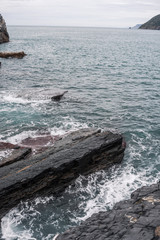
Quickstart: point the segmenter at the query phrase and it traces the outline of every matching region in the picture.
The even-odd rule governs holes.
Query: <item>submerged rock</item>
[[[58,136],[52,136],[48,133],[49,134],[42,134],[41,136],[29,137],[21,141],[20,146],[24,147],[31,148],[33,152],[37,154],[38,153],[42,152],[46,150],[55,144],[55,142],[61,139],[61,137],[57,135]]]
[[[9,42],[9,33],[8,35],[6,24],[1,14],[0,15],[0,45],[2,43]]]
[[[64,91],[63,93],[57,94],[51,97],[51,100],[54,101],[60,101],[61,99],[64,95],[64,94],[68,92],[69,91]]]
[[[0,52],[0,58],[19,58],[20,59],[24,57],[25,56],[27,55],[22,51],[23,52]]]
[[[112,211],[102,212],[93,215],[79,226],[71,229],[62,234],[55,238],[57,240],[94,240],[92,239],[101,240],[160,240],[160,183],[147,187],[143,187],[139,189],[132,193],[130,200],[126,201],[122,201],[116,204]]]
[[[40,154],[27,158],[19,160],[19,161],[0,168],[0,182],[1,180],[0,189],[0,218],[9,210],[21,201],[41,195],[59,194],[62,191],[70,184],[74,183],[74,180],[81,174],[86,175],[102,169],[106,169],[117,163],[121,162],[123,158],[125,148],[123,144],[123,139],[121,135],[117,133],[113,133],[108,131],[104,132],[92,129],[82,129],[65,136],[62,140],[56,141],[54,146]]]

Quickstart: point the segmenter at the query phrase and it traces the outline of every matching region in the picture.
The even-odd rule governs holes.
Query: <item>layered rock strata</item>
[[[139,189],[132,193],[130,200],[126,201],[122,201],[116,204],[113,210],[105,212],[101,212],[97,214],[93,214],[89,219],[83,222],[80,226],[73,228],[58,236],[56,240],[91,240],[154,240],[160,240],[160,183],[158,183],[148,187],[143,187]]]
[[[8,35],[6,24],[1,14],[0,15],[0,45],[2,43],[9,42],[9,33]]]
[[[108,168],[114,164],[119,163],[122,161],[124,154],[125,147],[122,136],[118,134],[106,131],[107,132],[96,131],[92,129],[84,129],[70,134],[64,138],[56,142],[53,147],[43,153],[27,158],[12,162],[12,164],[6,165],[0,168],[0,219],[11,208],[20,202],[20,200],[26,200],[38,196],[37,194],[45,195],[56,194],[65,189],[70,184],[81,174],[86,175],[102,169]]]

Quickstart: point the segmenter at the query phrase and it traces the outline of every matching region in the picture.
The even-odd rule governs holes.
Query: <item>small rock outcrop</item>
[[[56,94],[53,96],[51,98],[52,101],[60,101],[61,99],[64,95],[64,94],[68,92],[69,91],[64,91],[63,93],[57,94]]]
[[[156,30],[160,30],[160,14],[156,16],[151,19],[139,27],[139,29],[145,29]]]
[[[79,226],[71,229],[60,235],[55,238],[57,240],[96,240],[156,240],[160,240],[160,183],[158,183],[147,187],[143,187],[139,189],[132,193],[130,200],[126,201],[122,201],[116,204],[112,211],[102,212],[93,215]]]
[[[27,157],[12,161],[11,163],[0,168],[0,220],[3,216],[3,215],[22,200],[26,200],[41,195],[57,194],[65,189],[70,184],[74,183],[74,180],[80,175],[78,174],[86,175],[102,169],[106,169],[117,163],[120,163],[123,159],[125,147],[123,143],[123,139],[121,135],[117,133],[113,133],[108,131],[102,132],[100,130],[88,129],[84,129],[74,132],[55,142],[54,146],[40,154],[34,155],[36,156]]]
[[[0,15],[0,45],[2,43],[9,42],[9,33],[8,35],[6,24],[1,14]]]
[[[20,59],[24,57],[25,56],[27,55],[22,51],[23,52],[0,52],[0,58],[19,58]]]

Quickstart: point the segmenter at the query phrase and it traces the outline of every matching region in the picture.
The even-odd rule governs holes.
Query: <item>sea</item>
[[[107,171],[100,171],[92,174],[87,177],[79,176],[76,180],[74,186],[69,186],[62,195],[58,197],[52,196],[40,197],[33,200],[23,201],[7,213],[2,219],[0,231],[0,239],[7,240],[53,240],[55,236],[71,227],[76,226],[96,212],[111,210],[116,202],[130,198],[131,193],[140,187],[158,182],[160,178],[160,92],[160,31],[146,30],[113,29],[109,28],[53,27],[9,26],[10,42],[0,45],[0,52],[23,51],[28,55],[21,59],[1,59],[0,78],[0,141],[19,144],[26,138],[34,138],[46,133],[52,136],[60,136],[79,129],[92,127],[104,130],[116,131],[122,133],[126,142],[126,149],[124,159],[120,165],[114,166]],[[51,101],[51,97],[55,92],[68,91],[59,103]],[[0,160],[9,154],[7,151],[1,151]]]

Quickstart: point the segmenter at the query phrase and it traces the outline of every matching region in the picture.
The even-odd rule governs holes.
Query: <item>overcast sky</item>
[[[61,26],[78,26],[113,27],[126,27],[133,26],[137,24],[146,22],[152,17],[160,13],[160,0],[0,0],[0,12],[5,19],[7,25],[38,25]]]

